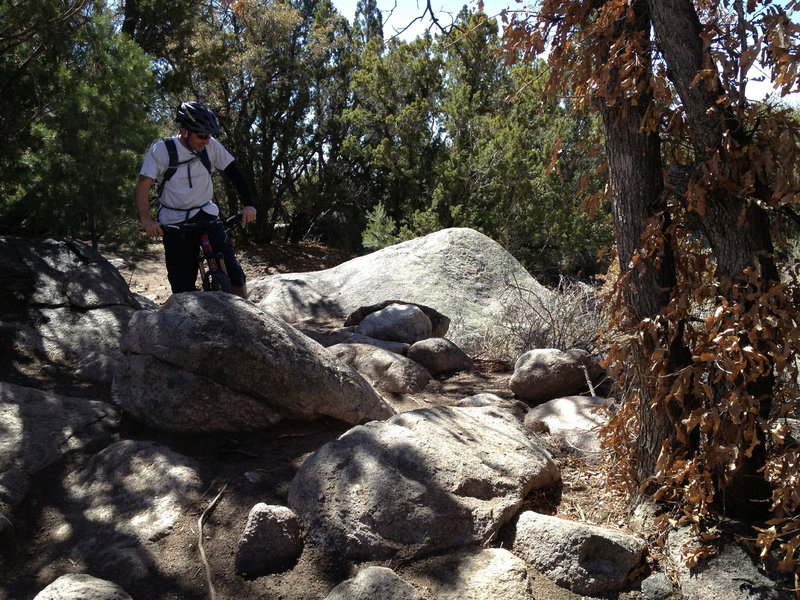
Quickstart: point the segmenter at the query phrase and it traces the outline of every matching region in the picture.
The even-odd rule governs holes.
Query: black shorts
[[[164,234],[163,241],[168,278],[173,293],[192,291],[196,290],[200,244],[201,229],[184,230],[169,228],[164,228]],[[238,287],[245,285],[245,275],[240,265],[236,259],[234,250],[226,231],[220,223],[212,223],[206,229],[213,251],[223,253],[226,269],[233,286]],[[217,218],[201,211],[186,222],[192,223],[209,222]]]

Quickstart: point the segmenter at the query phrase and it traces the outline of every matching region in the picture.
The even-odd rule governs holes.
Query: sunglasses
[[[205,134],[195,133],[196,137],[202,140],[207,140],[211,137],[209,134]]]

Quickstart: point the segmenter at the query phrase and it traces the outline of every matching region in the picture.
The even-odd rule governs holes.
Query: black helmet
[[[221,131],[216,117],[212,111],[204,105],[200,103],[192,101],[182,102],[176,113],[176,120],[180,126],[190,132],[202,133],[216,135]]]

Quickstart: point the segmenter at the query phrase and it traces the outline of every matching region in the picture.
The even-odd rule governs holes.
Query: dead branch
[[[214,499],[208,505],[198,520],[198,547],[205,572],[207,584],[209,589],[209,596],[210,600],[216,600],[217,596],[213,583],[211,575],[211,570],[205,554],[203,543],[203,529],[204,523],[207,518],[213,511],[220,500],[227,487],[227,482]]]

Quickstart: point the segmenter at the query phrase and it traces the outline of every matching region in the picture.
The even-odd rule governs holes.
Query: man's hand
[[[153,220],[150,214],[149,199],[149,191],[154,181],[152,178],[140,175],[134,190],[134,201],[139,217],[141,227],[147,235],[153,238],[158,238],[163,237],[163,231],[160,225],[157,221]]]
[[[159,223],[151,218],[149,219],[144,219],[140,221],[142,228],[147,235],[153,238],[159,238],[163,237],[163,231]]]
[[[256,216],[257,210],[252,206],[245,206],[240,212],[242,225],[246,225],[251,222],[256,220]]]

